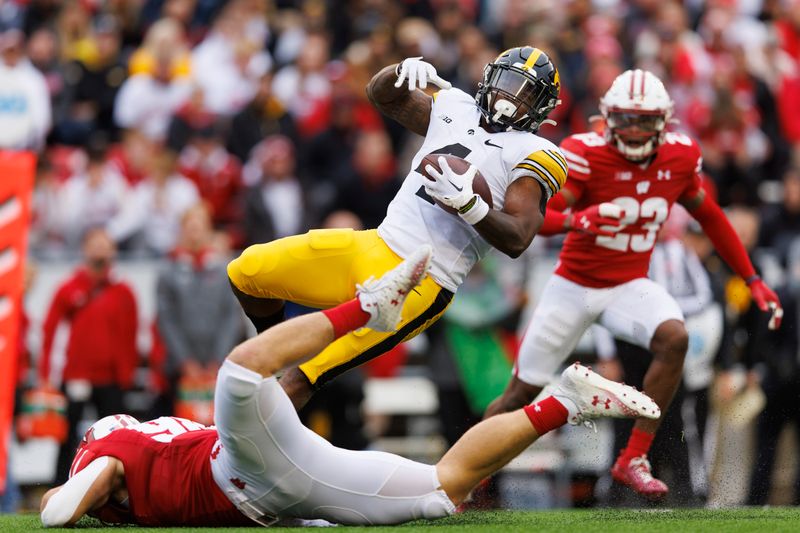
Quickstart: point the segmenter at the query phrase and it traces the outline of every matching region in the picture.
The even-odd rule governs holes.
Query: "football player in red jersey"
[[[666,290],[647,278],[650,257],[660,228],[675,201],[683,205],[701,225],[726,263],[745,280],[759,309],[772,312],[770,328],[778,328],[783,313],[777,295],[758,277],[746,252],[723,212],[701,186],[702,155],[696,142],[684,134],[665,130],[672,118],[673,103],[660,79],[646,70],[629,70],[618,76],[599,103],[605,126],[604,134],[586,133],[572,135],[562,142],[561,149],[569,163],[569,179],[561,192],[550,201],[540,236],[569,231],[555,271],[545,287],[524,338],[512,379],[503,395],[489,406],[486,416],[515,409],[531,401],[551,379],[591,323],[599,322],[617,337],[651,350],[653,359],[644,380],[644,391],[666,410],[680,381],[688,340],[680,308]],[[626,447],[612,468],[612,478],[656,500],[667,494],[669,488],[651,474],[647,453],[660,421],[638,420]],[[562,213],[569,206],[572,214]]]
[[[406,297],[425,275],[431,259],[431,248],[427,245],[410,254],[408,258],[378,280],[368,280],[358,287],[357,298],[328,310],[299,317],[273,327],[235,348],[219,370],[215,400],[216,427],[208,428],[184,419],[162,418],[141,424],[124,414],[105,418],[91,426],[75,457],[68,482],[47,492],[41,503],[41,520],[46,527],[73,524],[87,513],[109,522],[161,526],[242,525],[252,520],[268,526],[282,517],[316,519],[345,524],[393,524],[421,518],[436,518],[450,515],[478,482],[501,467],[545,433],[566,423],[578,424],[598,416],[657,418],[661,412],[653,400],[632,388],[605,379],[578,364],[568,367],[552,395],[526,408],[492,418],[471,429],[436,465],[426,465],[383,452],[361,452],[338,449],[302,425],[290,400],[274,376],[279,371],[309,359],[337,338],[360,327],[389,332],[398,327]]]

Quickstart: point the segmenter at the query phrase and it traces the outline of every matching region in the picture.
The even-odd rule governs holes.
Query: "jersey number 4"
[[[471,153],[471,149],[468,148],[459,143],[455,143],[430,152],[428,155],[440,154],[439,155],[445,154],[452,155],[464,159]],[[434,200],[426,193],[424,185],[419,187],[415,194],[422,199],[431,205],[435,205]],[[415,170],[418,173],[423,174],[422,162]]]
[[[601,226],[602,229],[618,233],[612,237],[597,236],[595,242],[599,246],[618,251],[647,252],[654,247],[659,229],[669,214],[669,203],[662,197],[651,197],[646,199],[640,204],[638,200],[632,197],[618,197],[611,202],[622,208],[624,214],[617,225],[609,225]],[[635,224],[641,218],[651,220],[642,224],[642,228],[648,232],[644,235],[631,235],[618,232],[629,225]]]

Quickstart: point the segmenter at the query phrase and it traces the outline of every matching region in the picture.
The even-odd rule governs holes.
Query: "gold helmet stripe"
[[[543,53],[543,51],[537,48],[533,48],[532,52],[526,61],[523,68],[526,70],[531,69],[536,63],[539,58]]]

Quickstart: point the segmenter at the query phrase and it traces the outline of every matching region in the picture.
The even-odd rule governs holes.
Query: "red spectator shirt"
[[[70,476],[74,476],[97,458],[106,456],[113,457],[122,462],[128,496],[127,509],[118,504],[107,504],[91,514],[104,521],[114,523],[131,523],[146,526],[219,526],[255,525],[252,521],[239,512],[214,481],[210,466],[220,446],[217,431],[185,419],[170,417],[163,417],[134,426],[115,430],[105,437],[89,443],[80,448],[72,463]]]
[[[241,167],[237,159],[223,148],[219,147],[205,158],[194,147],[188,146],[181,154],[179,161],[179,172],[196,184],[201,197],[210,205],[213,220],[216,226],[239,221],[241,217],[239,202],[239,193],[242,187],[241,174]]]
[[[102,279],[93,278],[85,269],[80,268],[56,292],[43,325],[43,344],[39,368],[40,378],[45,382],[49,381],[51,356],[54,342],[59,325],[63,322],[68,322],[70,328],[66,351],[66,360],[63,372],[63,381],[74,380],[87,380],[94,385],[118,385],[124,388],[131,386],[138,359],[136,344],[137,324],[137,309],[133,292],[126,284],[107,276]]]
[[[134,186],[145,180],[146,176],[140,164],[135,164],[131,156],[126,151],[122,145],[111,147],[108,154],[108,162],[109,166],[125,178],[129,185]]]
[[[684,134],[669,132],[650,164],[644,168],[624,158],[619,152],[608,146],[603,136],[596,133],[575,134],[563,140],[560,147],[569,164],[569,176],[565,186],[577,199],[573,212],[604,202],[614,203],[624,209],[620,225],[605,227],[617,233],[613,237],[595,236],[575,231],[568,232],[556,270],[557,274],[583,286],[597,288],[609,287],[647,276],[651,254],[659,231],[675,201],[696,196],[701,190],[700,172],[702,161],[700,150],[696,142]]]

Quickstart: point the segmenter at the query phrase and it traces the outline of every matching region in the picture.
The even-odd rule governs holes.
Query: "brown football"
[[[428,179],[433,181],[425,170],[425,166],[432,165],[436,170],[441,170],[438,162],[439,157],[444,157],[452,170],[457,173],[462,174],[468,170],[470,163],[463,159],[453,155],[432,153],[424,157],[419,166],[419,172]],[[491,192],[488,184],[479,169],[474,177],[472,185],[473,192],[477,194],[492,208],[493,202]],[[457,210],[434,200],[439,207],[452,214],[457,215]]]

